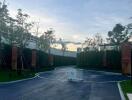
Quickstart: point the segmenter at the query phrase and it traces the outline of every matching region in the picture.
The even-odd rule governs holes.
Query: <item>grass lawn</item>
[[[18,75],[16,71],[11,71],[7,70],[9,71],[5,70],[0,70],[0,82],[7,82],[17,80],[28,78],[30,78],[36,75],[34,74],[36,73],[29,71],[22,71],[22,74],[20,75]]]
[[[0,70],[0,82],[6,82],[18,80],[23,79],[30,78],[35,76],[35,73],[39,72],[50,71],[48,70],[53,70],[53,68],[49,67],[44,67],[42,68],[38,69],[40,70],[34,71],[26,70],[22,71],[22,74],[20,75],[18,75],[16,71],[6,70]]]
[[[124,81],[120,83],[122,89],[125,96],[126,100],[129,100],[127,96],[127,93],[132,93],[132,84],[130,80],[126,81]]]

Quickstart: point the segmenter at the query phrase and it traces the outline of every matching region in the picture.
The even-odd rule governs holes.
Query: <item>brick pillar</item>
[[[31,64],[34,69],[36,66],[36,56],[37,58],[36,50],[32,50],[32,59]]]
[[[17,55],[18,51],[17,53],[18,49],[16,46],[12,46],[12,68],[13,70],[17,70]]]
[[[122,57],[121,55],[122,59],[121,57],[122,63],[122,73],[125,74],[130,74],[131,72],[131,45],[129,43],[125,43],[121,45],[121,53]]]
[[[48,58],[50,67],[51,65],[52,67],[54,63],[53,62],[53,55],[49,55]]]

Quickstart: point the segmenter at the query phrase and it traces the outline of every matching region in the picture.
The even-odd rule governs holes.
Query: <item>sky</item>
[[[124,25],[126,25],[131,22],[132,22],[132,19],[129,18],[132,17],[132,10],[131,12],[132,6],[132,0],[6,0],[7,5],[8,4],[10,11],[11,16],[15,16],[16,13],[18,8],[24,9],[22,10],[26,13],[27,13],[31,16],[31,20],[38,22],[40,22],[40,32],[46,31],[47,29],[52,28],[55,30],[55,34],[57,38],[61,38],[64,40],[76,42],[82,42],[88,37],[94,36],[96,33],[100,33],[103,37],[106,37],[109,30],[110,31],[116,25],[114,24],[120,23]]]

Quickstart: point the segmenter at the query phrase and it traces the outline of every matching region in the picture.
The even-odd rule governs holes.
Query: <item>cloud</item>
[[[22,0],[17,1],[13,0],[10,4],[11,14],[14,15],[17,8],[18,7],[20,7],[31,16],[31,20],[36,21],[40,21],[40,30],[41,32],[45,31],[50,28],[54,28],[55,32],[57,38],[62,38],[65,40],[70,40],[75,42],[80,41],[80,42],[84,41],[86,37],[92,36],[97,33],[101,33],[105,37],[107,36],[107,32],[112,29],[115,25],[115,24],[120,23],[124,25],[125,25],[131,21],[127,19],[132,16],[131,9],[130,10],[131,6],[132,5],[131,0],[115,0],[88,0],[83,0],[85,1],[76,0],[75,2],[71,2],[71,0],[62,1],[60,0],[53,0],[55,1],[49,0],[45,0],[45,2],[42,0],[35,0],[31,5],[31,0],[30,1]]]

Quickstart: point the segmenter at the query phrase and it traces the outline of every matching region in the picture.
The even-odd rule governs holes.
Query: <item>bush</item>
[[[12,46],[4,44],[3,43],[3,48],[1,52],[2,54],[2,56],[1,65],[0,65],[2,69],[11,69],[12,55]],[[41,69],[53,69],[53,67],[49,66],[49,58],[48,54],[42,51],[38,50],[36,50],[37,56],[36,66],[38,67],[36,67],[39,71],[39,67]],[[67,57],[63,56],[53,55],[53,59],[54,57],[53,62],[54,66],[60,66],[71,65],[75,65],[76,63],[76,58],[72,57]],[[32,69],[31,63],[32,61],[32,50],[28,48],[24,48],[23,51],[23,64],[25,69]],[[20,48],[18,48],[17,61],[17,66],[20,67],[21,65],[20,50]]]
[[[106,56],[107,66],[111,69],[121,69],[121,52],[119,51],[111,50],[113,51],[108,51],[106,52]]]
[[[78,54],[77,55],[77,61],[78,61],[77,65],[81,67],[101,67],[103,64],[103,53],[102,52],[90,51],[88,52],[82,52]]]
[[[54,57],[53,63],[54,61],[54,66],[61,66],[72,65],[76,65],[76,58],[72,57],[60,56],[56,55],[52,56]]]
[[[121,70],[121,53],[120,51],[116,51],[112,50],[113,51],[106,51],[106,59],[105,57],[106,61],[106,65],[105,67],[103,63],[104,55],[104,51],[99,51],[101,52],[97,51],[92,51],[82,52],[77,54],[77,66],[83,68],[105,68],[103,67],[111,69],[116,69],[120,70],[119,69]]]

